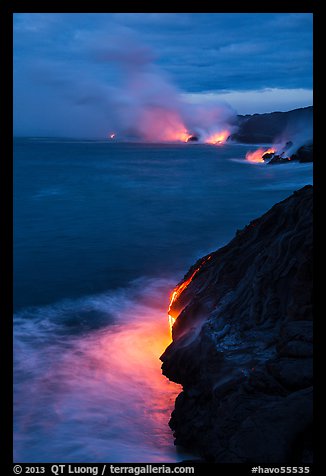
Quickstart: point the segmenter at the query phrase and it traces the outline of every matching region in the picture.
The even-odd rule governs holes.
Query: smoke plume
[[[166,73],[155,64],[153,55],[149,49],[131,37],[125,36],[117,41],[110,41],[110,46],[96,51],[96,56],[98,60],[107,62],[114,66],[120,78],[119,86],[115,88],[114,101],[111,105],[111,121],[118,137],[123,138],[134,138],[142,140],[155,142],[166,141],[185,141],[194,134],[200,141],[206,141],[212,136],[227,130],[227,136],[234,132],[235,112],[229,105],[215,103],[202,105],[187,103],[181,90],[176,87]]]
[[[175,141],[186,141],[192,136],[201,141],[215,143],[224,142],[235,129],[236,113],[228,104],[215,102],[199,104],[188,102],[185,92],[176,86],[163,67],[158,66],[159,59],[154,55],[154,51],[142,42],[133,30],[126,28],[119,28],[104,37],[102,32],[95,36],[79,34],[69,62],[63,57],[49,58],[38,56],[33,61],[23,62],[17,61],[15,67],[15,121],[26,135],[34,135],[37,129],[39,135],[105,138],[112,136],[117,140],[134,140],[154,142]]]

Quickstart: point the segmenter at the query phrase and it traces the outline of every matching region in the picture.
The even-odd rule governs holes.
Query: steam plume
[[[111,120],[114,130],[121,139],[130,137],[142,140],[155,142],[164,141],[186,141],[191,135],[195,135],[204,142],[214,135],[227,131],[226,138],[234,131],[236,113],[228,104],[214,103],[202,105],[187,103],[181,90],[176,87],[166,73],[154,64],[152,52],[145,46],[141,44],[131,35],[125,35],[111,40],[106,48],[97,49],[96,58],[102,62],[107,62],[114,66],[120,78],[119,84],[115,89],[114,98],[110,107]]]

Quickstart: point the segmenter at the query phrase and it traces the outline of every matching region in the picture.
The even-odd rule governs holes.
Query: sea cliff
[[[307,464],[312,462],[311,439],[312,413],[312,215],[313,186],[306,186],[271,208],[267,213],[252,221],[225,246],[200,259],[188,272],[176,289],[186,283],[171,303],[169,313],[174,320],[172,342],[161,357],[163,374],[175,382],[182,384],[183,390],[177,398],[170,422],[175,438],[175,443],[199,454],[203,460],[224,463]]]

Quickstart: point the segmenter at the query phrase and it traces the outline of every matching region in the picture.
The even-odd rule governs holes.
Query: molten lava
[[[185,128],[183,131],[180,131],[176,133],[176,140],[179,141],[184,142],[188,142],[189,140],[192,136]]]
[[[161,107],[152,107],[143,111],[138,121],[139,122],[140,132],[143,139],[150,142],[187,142],[192,135],[188,130],[180,114],[176,111],[169,109],[165,109]]]
[[[170,314],[168,315],[169,325],[171,334],[172,336],[172,328],[176,320],[177,319],[173,318]]]
[[[210,144],[217,145],[221,145],[225,143],[230,135],[230,132],[227,130],[223,130],[225,131],[218,132],[213,134],[207,138],[206,138],[204,142]]]
[[[206,262],[211,259],[211,256],[209,256],[204,260],[203,260],[199,267],[195,269],[195,270],[188,279],[175,288],[171,294],[169,307],[168,310],[168,317],[171,335],[172,335],[172,327],[176,320],[176,318],[172,316],[172,306],[182,293],[188,286],[192,281],[195,276]]]
[[[246,160],[253,163],[264,163],[263,155],[269,153],[273,154],[275,153],[275,149],[271,148],[266,149],[260,148],[253,152],[247,152],[246,156]]]

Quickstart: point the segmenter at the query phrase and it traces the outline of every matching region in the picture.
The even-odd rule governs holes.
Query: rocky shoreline
[[[266,154],[262,156],[263,160],[267,162],[268,165],[273,165],[294,162],[304,163],[313,162],[313,144],[306,144],[298,148],[297,151],[291,155],[289,157],[283,154]]]
[[[174,320],[172,342],[161,357],[163,374],[175,382],[182,384],[183,390],[177,398],[170,422],[175,438],[175,443],[197,453],[206,461],[221,463],[306,464],[312,463],[311,435],[312,417],[312,212],[313,186],[306,186],[274,206],[259,218],[252,221],[225,246],[198,261],[188,272],[181,283],[182,291],[172,303],[169,311]]]

